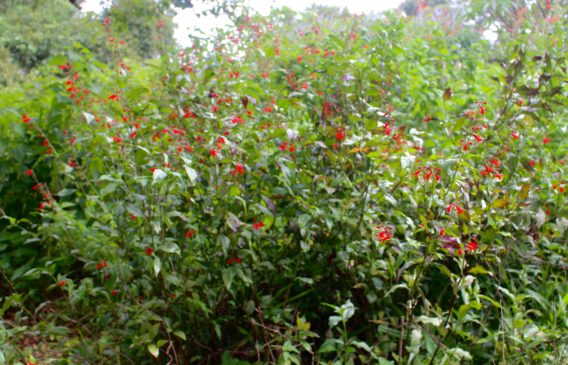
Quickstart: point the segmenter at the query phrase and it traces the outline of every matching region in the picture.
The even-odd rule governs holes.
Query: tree
[[[27,0],[22,2],[8,1],[0,5],[2,12],[0,16],[0,48],[6,49],[12,62],[17,65],[26,73],[35,68],[54,55],[64,53],[77,42],[88,48],[94,50],[100,47],[104,38],[98,26],[93,28],[94,20],[91,16],[79,16],[78,10],[66,0]]]
[[[125,41],[133,52],[141,58],[151,58],[161,53],[161,47],[174,44],[173,33],[173,20],[174,12],[167,4],[150,0],[115,0],[111,6],[104,11],[104,16],[110,19],[114,32]]]

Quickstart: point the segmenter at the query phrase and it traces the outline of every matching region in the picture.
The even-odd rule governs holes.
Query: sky
[[[247,3],[254,9],[265,16],[270,12],[270,7],[276,7],[287,6],[295,10],[301,11],[313,4],[332,6],[343,8],[347,8],[351,13],[365,13],[378,12],[398,7],[404,0],[247,0]],[[186,9],[178,12],[174,18],[177,28],[174,35],[178,44],[183,47],[191,46],[191,42],[187,35],[194,29],[199,29],[205,33],[211,33],[217,28],[222,27],[228,23],[228,19],[224,17],[216,18],[212,16],[198,17],[194,14],[202,9],[197,3],[194,9]],[[101,8],[100,4],[101,0],[86,0],[82,5],[82,11],[90,11],[99,12]]]

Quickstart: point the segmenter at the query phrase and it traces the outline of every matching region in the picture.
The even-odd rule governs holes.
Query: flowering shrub
[[[381,19],[310,12],[300,15],[282,9],[267,17],[241,17],[234,28],[212,40],[197,41],[192,48],[138,64],[122,57],[119,44],[110,44],[115,67],[91,61],[87,49],[77,59],[54,58],[38,79],[41,90],[7,91],[0,120],[3,130],[13,130],[2,141],[2,165],[7,173],[0,183],[5,224],[0,252],[21,267],[5,261],[0,265],[5,285],[0,336],[16,336],[4,329],[49,323],[42,333],[64,363],[283,363],[479,363],[535,361],[556,362],[567,357],[567,254],[565,69],[563,51],[546,45],[565,40],[565,24],[550,24],[533,44],[522,35],[498,49],[463,29],[448,37],[440,24],[403,20],[392,15]],[[101,24],[112,35],[112,21]],[[25,360],[5,350],[14,362]],[[34,256],[27,264],[20,258]]]

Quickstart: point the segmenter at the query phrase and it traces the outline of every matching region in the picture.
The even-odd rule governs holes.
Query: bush
[[[565,25],[550,23],[546,34],[520,36],[496,47],[456,21],[453,35],[447,35],[445,26],[427,19],[355,17],[327,10],[296,14],[284,9],[266,17],[241,17],[234,29],[189,49],[140,63],[121,57],[121,44],[109,44],[116,68],[99,63],[84,49],[82,57],[52,59],[35,81],[40,90],[6,91],[0,121],[5,129],[0,146],[6,176],[0,183],[6,225],[0,250],[7,259],[1,268],[5,281],[0,335],[19,345],[35,327],[45,357],[60,357],[62,363],[338,363],[426,363],[560,362],[566,358],[566,231],[565,106],[566,99],[564,55],[561,50],[532,48],[531,37],[561,42]],[[39,356],[39,344],[16,356],[16,345],[2,350],[6,361],[23,361],[22,356]],[[112,22],[102,25],[112,34]],[[18,245],[25,253],[10,250]]]

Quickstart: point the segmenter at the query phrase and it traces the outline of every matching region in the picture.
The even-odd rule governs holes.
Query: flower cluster
[[[446,213],[450,214],[451,212],[455,210],[456,211],[458,215],[466,213],[465,212],[465,210],[459,206],[460,205],[454,203],[450,203],[446,208]]]
[[[380,243],[384,243],[392,238],[393,228],[388,226],[382,226],[380,225],[376,228],[380,231],[376,234],[377,238],[382,242]]]
[[[484,168],[479,172],[485,177],[489,176],[491,175],[498,180],[502,180],[503,176],[503,174],[499,172],[499,168],[501,164],[499,160],[495,158],[492,158],[488,164],[484,164]]]
[[[439,182],[441,178],[440,173],[441,175],[441,168],[437,167],[421,166],[412,174],[415,178],[420,179],[418,178],[422,177],[424,181],[432,180],[436,182]]]
[[[229,258],[226,260],[226,264],[230,266],[231,265],[236,264],[240,264],[242,263],[242,259],[239,257],[235,257],[237,258]]]

